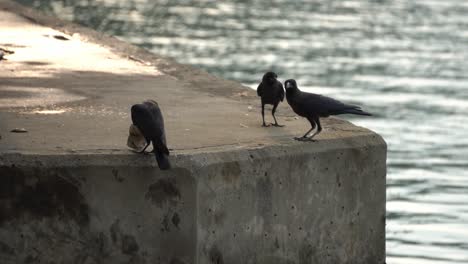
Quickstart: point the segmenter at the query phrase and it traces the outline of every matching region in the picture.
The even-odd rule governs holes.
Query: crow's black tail
[[[350,108],[352,109],[347,109],[343,112],[346,114],[365,115],[363,116],[372,116],[372,114],[364,111],[359,108]]]
[[[171,166],[169,160],[169,156],[167,153],[160,151],[156,150],[158,151],[153,152],[155,153],[156,160],[160,169],[163,170],[167,170],[171,168]]]

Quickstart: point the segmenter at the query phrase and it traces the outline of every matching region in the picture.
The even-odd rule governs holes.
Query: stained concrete
[[[0,1],[0,47],[15,51],[1,61],[0,88],[0,263],[338,263],[383,263],[385,255],[385,175],[386,145],[382,138],[371,131],[334,118],[323,120],[324,130],[314,143],[295,142],[292,138],[303,133],[308,127],[306,120],[296,118],[285,103],[280,105],[278,115],[285,128],[262,128],[258,102],[254,92],[236,83],[212,76],[201,70],[163,58],[94,31],[48,17],[8,1]],[[126,148],[130,105],[148,98],[157,100],[164,113],[173,171],[158,171],[154,157],[134,154]],[[13,128],[25,128],[28,133],[10,133]]]

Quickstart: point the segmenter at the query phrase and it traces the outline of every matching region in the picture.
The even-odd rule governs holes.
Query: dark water
[[[458,0],[364,0],[338,1],[324,0],[308,1],[290,0],[266,1],[260,0],[228,2],[202,0],[124,1],[103,0],[99,1],[79,1],[21,0],[20,2],[35,6],[59,16],[116,36],[153,51],[205,69],[213,74],[236,80],[255,88],[263,72],[273,68],[282,79],[295,77],[300,87],[360,105],[378,116],[374,118],[352,119],[355,123],[372,129],[384,136],[389,145],[388,170],[388,185],[387,264],[444,263],[468,263],[468,115],[468,1]]]

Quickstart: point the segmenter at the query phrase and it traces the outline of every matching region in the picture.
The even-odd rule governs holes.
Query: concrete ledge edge
[[[240,145],[237,149],[231,146],[228,148],[222,146],[218,147],[205,148],[182,153],[178,152],[173,152],[171,159],[174,168],[199,168],[216,163],[224,163],[268,158],[307,153],[319,153],[351,148],[356,149],[364,149],[378,147],[382,147],[386,150],[386,143],[380,135],[374,133],[362,136],[350,137],[338,140],[323,140],[311,143],[302,143],[292,142],[288,144],[282,144],[266,146],[244,146]],[[102,150],[101,152],[92,150],[92,151],[61,152],[46,154],[41,153],[9,152],[0,153],[0,166],[15,166],[19,165],[25,167],[69,167],[92,166],[119,166],[142,167],[157,167],[155,160],[152,154],[148,155],[143,155],[131,152],[130,150]]]

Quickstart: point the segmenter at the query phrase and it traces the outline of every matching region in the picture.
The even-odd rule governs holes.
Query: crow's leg
[[[311,137],[310,135],[310,139],[311,139],[315,136],[319,134],[322,130],[322,128],[320,122],[319,117],[314,117],[314,120],[317,125],[317,130]]]
[[[147,143],[145,147],[144,146],[143,150],[139,151],[139,153],[145,153],[145,151],[149,145],[150,145],[151,141],[147,141]]]
[[[278,105],[278,103],[274,104],[272,111],[272,115],[274,119],[275,123],[271,125],[278,127],[282,127],[285,125],[279,125],[277,122],[275,115],[276,109]]]
[[[262,125],[263,127],[267,127],[270,125],[266,125],[264,115],[264,109],[265,103],[262,102],[262,111],[261,109],[263,123]]]
[[[301,137],[296,137],[293,139],[300,141],[313,141],[312,139],[307,137],[309,133],[315,129],[316,125],[313,119],[309,119],[308,117],[308,119],[311,125],[312,126],[310,130],[309,130]]]

